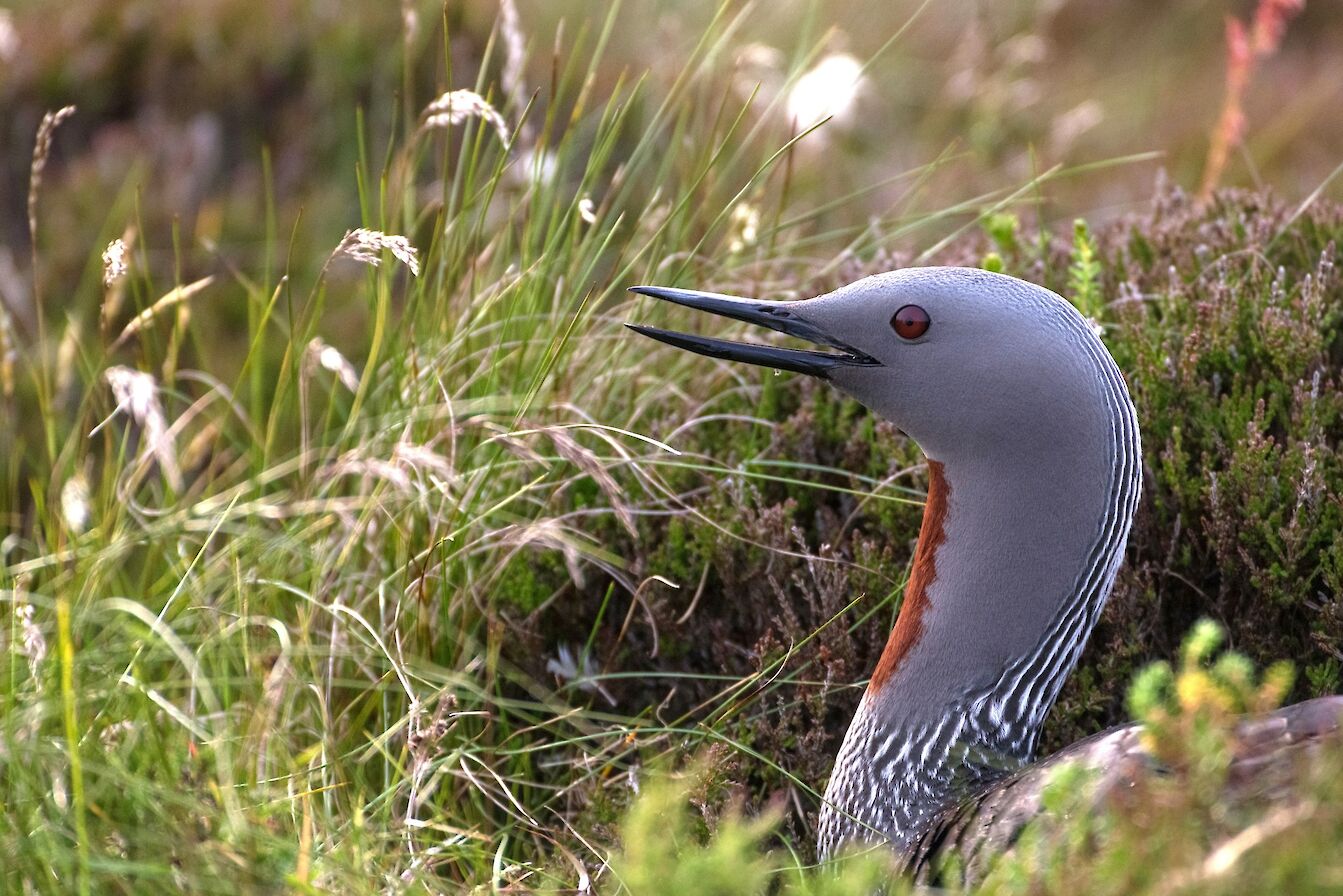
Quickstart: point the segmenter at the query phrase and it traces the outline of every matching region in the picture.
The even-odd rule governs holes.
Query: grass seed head
[[[419,29],[419,15],[413,0],[402,0],[401,7],[404,37],[408,44],[413,43],[418,35]]]
[[[357,392],[360,377],[353,365],[334,347],[318,337],[309,342],[306,353],[309,365],[320,367],[334,373],[341,383],[352,392]]]
[[[1257,55],[1266,56],[1276,52],[1279,47],[1289,20],[1305,8],[1305,0],[1261,0],[1255,12],[1253,24],[1253,49]]]
[[[388,251],[409,268],[414,276],[418,276],[420,272],[418,250],[403,236],[386,234],[382,232],[363,228],[359,228],[347,232],[336,250],[336,255],[344,255],[356,261],[376,267],[381,264],[381,252]]]
[[[81,318],[72,313],[68,318],[57,348],[55,363],[56,385],[57,394],[63,396],[69,395],[74,386],[77,370],[77,362],[82,335]]]
[[[151,456],[157,461],[164,476],[175,490],[181,491],[182,481],[174,443],[159,396],[158,384],[151,374],[123,366],[115,366],[105,371],[104,375],[118,404],[113,413],[126,412],[142,430],[144,444],[140,456],[141,461]]]
[[[760,212],[757,206],[743,201],[734,206],[730,216],[731,235],[728,246],[729,252],[735,254],[756,245],[759,233],[760,221]]]
[[[42,182],[44,171],[50,155],[56,128],[76,111],[76,107],[71,104],[53,112],[49,111],[43,117],[38,129],[31,163],[28,202],[28,214],[30,234],[36,240],[36,205]]]
[[[124,274],[128,273],[130,257],[132,256],[137,234],[136,226],[132,224],[126,227],[121,237],[109,244],[103,255],[105,292],[99,314],[99,333],[105,336],[109,333],[112,323],[119,315],[125,300],[127,283]],[[114,259],[119,257],[124,266],[119,276],[109,277],[109,255]],[[114,246],[119,243],[120,251],[114,250]]]
[[[460,89],[444,93],[424,108],[421,131],[445,128],[459,125],[473,118],[480,119],[491,125],[505,146],[509,145],[509,129],[503,116],[483,97],[470,89]]]
[[[1227,16],[1225,37],[1226,51],[1226,89],[1221,113],[1212,133],[1199,192],[1200,198],[1207,200],[1219,182],[1228,161],[1231,150],[1242,142],[1246,128],[1244,105],[1245,96],[1259,62],[1277,52],[1288,22],[1304,8],[1304,0],[1260,0],[1249,26],[1234,16]]]
[[[103,282],[105,286],[110,287],[128,273],[127,244],[123,239],[117,238],[110,242],[101,257],[103,265]]]

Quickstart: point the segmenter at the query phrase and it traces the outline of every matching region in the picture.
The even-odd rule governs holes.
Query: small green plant
[[[868,850],[821,867],[803,865],[796,856],[772,846],[781,816],[776,807],[750,818],[737,807],[730,807],[710,825],[705,820],[708,808],[703,797],[709,767],[700,763],[679,774],[654,773],[645,776],[641,794],[634,801],[621,827],[621,848],[610,861],[611,873],[624,891],[633,896],[747,896],[772,893],[784,896],[866,896],[879,890],[893,895],[908,889],[898,880],[892,858],[882,850]]]
[[[726,814],[710,835],[703,830],[704,822],[693,824],[688,800],[692,783],[686,779],[655,774],[646,776],[644,791],[634,802],[622,828],[620,852],[610,861],[612,872],[632,896],[648,895],[671,896],[751,894],[765,891],[772,862],[764,850],[764,842],[779,820],[777,812],[768,812],[749,819],[736,810]]]
[[[1209,619],[1198,621],[1182,645],[1178,670],[1162,660],[1147,666],[1135,679],[1129,693],[1130,712],[1144,725],[1142,743],[1161,763],[1190,768],[1195,786],[1208,795],[1222,784],[1233,753],[1236,720],[1248,713],[1261,713],[1278,707],[1290,691],[1295,675],[1289,662],[1274,663],[1259,677],[1248,657],[1231,650],[1217,654],[1225,639],[1225,630]]]
[[[1021,254],[1020,221],[1018,216],[1011,212],[994,212],[985,218],[984,229],[1000,255],[1009,258],[1016,258]]]
[[[1076,307],[1085,315],[1095,321],[1100,319],[1104,304],[1101,278],[1102,272],[1096,244],[1085,221],[1080,218],[1074,221],[1072,257],[1068,272],[1068,296]]]

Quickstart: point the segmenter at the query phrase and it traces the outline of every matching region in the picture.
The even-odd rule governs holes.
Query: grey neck
[[[992,455],[940,451],[944,507],[935,508],[931,499],[925,514],[940,512],[940,531],[930,532],[927,518],[919,547],[933,566],[915,571],[898,626],[841,748],[821,812],[819,848],[824,857],[849,840],[890,839],[898,849],[908,848],[934,814],[959,794],[1031,760],[1042,723],[1079,656],[1113,585],[1141,489],[1139,434],[1134,410],[1117,367],[1096,343],[1098,378],[1082,385],[1063,418],[1028,428],[992,448]]]

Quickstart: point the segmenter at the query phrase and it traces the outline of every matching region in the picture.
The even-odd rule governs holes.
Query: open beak
[[[792,308],[795,303],[770,303],[692,290],[651,286],[630,287],[631,292],[666,300],[677,304],[765,327],[791,336],[834,348],[837,352],[789,349],[757,344],[748,344],[681,333],[635,324],[626,324],[634,331],[670,345],[712,357],[743,362],[827,378],[835,368],[847,366],[881,366],[877,360],[840,341],[797,314]]]

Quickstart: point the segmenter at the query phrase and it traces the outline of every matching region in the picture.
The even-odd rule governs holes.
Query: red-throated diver
[[[797,350],[732,342],[632,325],[641,334],[700,354],[814,375],[830,382],[894,423],[919,444],[928,459],[930,491],[901,613],[836,758],[819,819],[818,848],[824,858],[850,842],[889,840],[916,876],[928,876],[940,854],[956,852],[972,876],[1038,812],[1041,785],[1058,760],[1074,759],[1116,775],[1140,752],[1135,725],[1088,738],[1035,765],[1030,764],[1042,724],[1079,657],[1113,585],[1142,487],[1138,421],[1124,379],[1090,324],[1067,301],[1047,289],[1001,274],[965,268],[913,268],[871,276],[814,299],[784,303],[761,302],[691,290],[640,286],[634,292],[773,329],[836,351]],[[1343,697],[1324,697],[1245,722],[1245,741],[1258,744],[1258,756],[1307,743],[1339,727]]]

